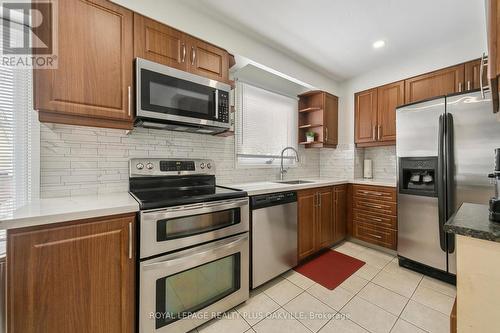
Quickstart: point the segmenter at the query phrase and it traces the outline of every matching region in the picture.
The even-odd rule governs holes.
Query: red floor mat
[[[331,250],[295,268],[295,271],[311,279],[325,287],[331,290],[335,289],[339,285],[365,264],[364,262],[336,251]]]

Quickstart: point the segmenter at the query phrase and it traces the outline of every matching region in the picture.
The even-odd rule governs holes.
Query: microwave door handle
[[[219,102],[218,100],[219,96],[218,89],[216,89],[214,93],[215,93],[215,119],[218,120],[219,118]]]

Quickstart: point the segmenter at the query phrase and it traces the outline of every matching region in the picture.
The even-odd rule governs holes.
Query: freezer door
[[[445,113],[445,98],[439,98],[430,101],[402,107],[397,109],[396,114],[396,143],[397,157],[413,157],[438,156],[438,147],[439,117]]]
[[[448,202],[448,218],[452,216],[463,202],[483,204],[488,204],[489,199],[494,195],[494,186],[491,185],[487,176],[494,168],[494,149],[500,147],[500,124],[491,112],[491,95],[488,91],[483,99],[479,91],[474,93],[464,94],[447,98],[447,134],[446,138],[448,175],[447,174]],[[451,254],[449,256],[449,272],[456,273],[456,264],[453,237],[450,237],[449,244]]]
[[[399,194],[398,197],[398,250],[397,248],[398,255],[440,270],[446,271],[446,256],[441,248],[440,243],[438,207],[438,198],[434,197]]]

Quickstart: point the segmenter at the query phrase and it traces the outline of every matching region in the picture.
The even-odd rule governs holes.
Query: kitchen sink
[[[278,181],[274,183],[285,184],[301,184],[314,183],[314,181],[298,180],[292,180],[288,181]]]

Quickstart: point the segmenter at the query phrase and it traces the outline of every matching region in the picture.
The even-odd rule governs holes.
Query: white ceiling
[[[451,40],[455,41],[466,36],[476,36],[484,39],[485,25],[484,0],[308,0],[184,0],[192,7],[224,21],[232,27],[240,30],[294,57],[300,62],[337,80],[348,79],[408,56],[441,46]],[[386,47],[376,50],[372,48],[373,42],[380,39],[386,40]]]

